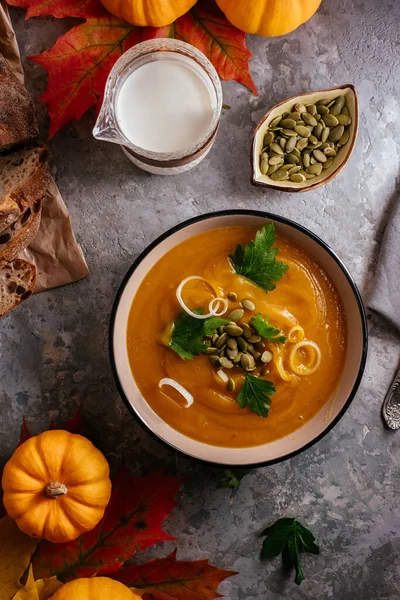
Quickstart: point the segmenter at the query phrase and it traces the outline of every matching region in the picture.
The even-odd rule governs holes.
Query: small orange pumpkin
[[[59,430],[51,430],[29,439],[19,446],[5,466],[2,479],[3,494],[3,502],[9,516],[15,520],[19,528],[32,537],[43,538],[55,543],[60,543],[73,540],[96,526],[103,516],[111,494],[111,482],[109,476],[109,466],[103,454],[88,440],[82,436]]]
[[[187,12],[196,4],[197,0],[101,0],[102,3],[109,12],[136,26],[144,26],[161,27],[170,24]]]
[[[127,587],[121,583],[105,577],[88,578],[76,579],[62,586],[51,598],[51,600],[140,600],[140,597],[134,593]]]
[[[268,37],[281,36],[291,32],[311,18],[320,5],[322,0],[216,0],[218,5],[230,22],[237,28],[246,32]]]

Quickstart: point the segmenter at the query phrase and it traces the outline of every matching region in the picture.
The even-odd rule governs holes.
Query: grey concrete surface
[[[248,43],[254,55],[250,67],[260,94],[257,98],[235,82],[223,83],[224,99],[233,109],[224,112],[218,139],[208,158],[193,172],[168,179],[148,175],[135,169],[116,146],[97,142],[91,136],[94,112],[57,134],[50,144],[56,177],[91,269],[90,278],[78,284],[39,295],[0,322],[1,391],[0,460],[5,462],[17,443],[21,420],[24,414],[35,433],[42,431],[51,419],[59,421],[72,415],[81,402],[96,443],[105,451],[114,466],[124,454],[133,473],[143,473],[164,464],[169,473],[185,474],[188,478],[180,496],[180,503],[164,526],[178,541],[157,546],[133,560],[164,555],[177,545],[179,559],[208,558],[215,564],[239,571],[239,575],[224,583],[219,590],[230,600],[328,600],[398,600],[400,596],[400,549],[399,474],[400,434],[385,431],[380,418],[381,401],[399,363],[399,336],[376,316],[369,316],[370,346],[366,371],[359,393],[341,422],[318,444],[290,461],[250,473],[236,492],[217,488],[220,471],[197,465],[166,450],[142,431],[126,410],[114,386],[107,355],[107,327],[113,299],[121,279],[138,253],[158,235],[184,219],[220,208],[255,208],[280,213],[312,229],[339,252],[366,296],[373,275],[383,229],[399,191],[400,91],[400,63],[399,44],[400,4],[398,0],[323,0],[321,9],[309,23],[287,37],[269,40],[249,36]],[[253,128],[268,107],[294,94],[350,82],[356,85],[360,98],[360,131],[355,151],[345,170],[329,185],[307,194],[295,195],[255,189],[249,183],[249,145]],[[306,580],[299,588],[282,573],[280,559],[263,563],[259,559],[259,530],[279,516],[295,515],[311,526],[322,549],[319,557],[304,557]],[[48,18],[25,22],[22,10],[11,11],[24,57],[47,49],[72,23]],[[46,76],[42,68],[25,60],[27,83],[35,97],[45,88]],[[46,111],[39,106],[44,125]]]

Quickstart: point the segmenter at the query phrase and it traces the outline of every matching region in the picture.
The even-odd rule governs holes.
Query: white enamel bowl
[[[111,363],[120,393],[130,411],[148,431],[172,448],[193,458],[215,464],[228,466],[260,466],[284,460],[306,449],[323,437],[342,417],[355,395],[363,374],[367,350],[367,333],[365,313],[359,292],[351,276],[337,255],[320,239],[310,231],[295,223],[277,215],[255,211],[230,210],[197,217],[173,228],[156,240],[137,258],[124,279],[117,294],[111,316],[109,341]],[[334,394],[316,416],[293,433],[273,442],[245,449],[216,447],[192,439],[177,431],[163,421],[153,410],[142,396],[135,382],[130,368],[127,350],[127,324],[132,301],[142,280],[157,261],[174,246],[195,235],[215,228],[236,225],[253,226],[260,228],[272,220],[278,232],[303,248],[321,265],[334,284],[342,300],[347,321],[348,333],[347,356],[344,371]]]

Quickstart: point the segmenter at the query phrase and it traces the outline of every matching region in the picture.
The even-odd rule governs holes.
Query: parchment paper
[[[77,281],[89,275],[89,271],[81,249],[77,242],[72,229],[68,211],[55,183],[52,179],[47,191],[47,196],[43,202],[41,223],[39,231],[36,237],[29,247],[19,257],[37,265],[37,281],[35,293]],[[0,2],[0,51],[7,60],[18,77],[23,83],[23,71],[16,39],[7,8],[4,2]]]

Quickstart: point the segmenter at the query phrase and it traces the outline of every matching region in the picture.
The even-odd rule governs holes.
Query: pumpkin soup
[[[132,374],[143,396],[152,409],[169,425],[187,436],[208,444],[226,447],[252,447],[278,439],[293,432],[314,416],[330,399],[336,388],[343,369],[346,349],[346,326],[344,312],[336,290],[326,274],[304,250],[274,232],[274,224],[269,224],[259,232],[253,227],[230,226],[199,234],[173,248],[158,261],[143,280],[133,300],[128,321],[127,345]]]

